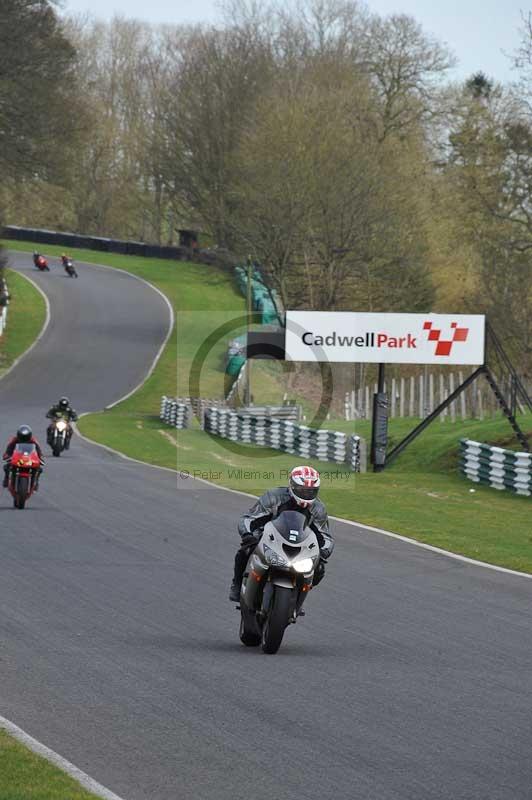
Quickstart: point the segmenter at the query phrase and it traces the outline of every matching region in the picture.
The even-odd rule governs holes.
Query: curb
[[[99,783],[74,765],[46,746],[6,719],[0,716],[0,728],[17,740],[37,755],[45,759],[63,771],[76,781],[85,789],[96,795],[104,800],[125,800]]]

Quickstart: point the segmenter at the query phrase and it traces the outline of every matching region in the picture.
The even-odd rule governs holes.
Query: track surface
[[[41,487],[24,512],[14,511],[5,492],[0,497],[0,712],[127,800],[300,799],[307,796],[338,800],[525,800],[532,798],[532,581],[479,568],[342,524],[335,524],[337,548],[325,583],[309,597],[306,619],[289,629],[278,656],[268,657],[238,644],[235,608],[226,600],[238,514],[248,499],[189,481],[178,483],[170,473],[133,464],[75,438],[70,452],[49,462]],[[138,383],[163,340],[169,315],[162,299],[132,277],[82,265],[78,282],[65,278],[58,268],[44,276],[29,269],[27,256],[12,256],[12,264],[31,273],[50,298],[53,324],[32,353],[0,385],[0,436],[4,441],[19,422],[28,422],[43,437],[45,408],[66,392],[80,411],[102,408]]]

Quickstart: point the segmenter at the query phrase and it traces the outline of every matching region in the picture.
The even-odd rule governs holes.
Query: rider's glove
[[[258,541],[257,537],[250,533],[246,533],[246,534],[242,536],[241,543],[242,548],[254,547],[257,545]]]

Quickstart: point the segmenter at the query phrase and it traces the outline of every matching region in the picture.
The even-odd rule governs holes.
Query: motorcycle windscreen
[[[27,443],[17,443],[15,447],[15,452],[20,453],[25,455],[29,455],[36,451],[36,446],[32,443]]]
[[[283,511],[276,519],[272,520],[272,523],[281,537],[291,544],[301,543],[311,534],[311,529],[307,527],[307,520],[304,511]]]

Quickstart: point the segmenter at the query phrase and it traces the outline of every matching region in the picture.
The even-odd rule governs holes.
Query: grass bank
[[[532,573],[532,519],[530,499],[472,484],[457,473],[458,441],[464,436],[482,441],[508,444],[511,431],[505,419],[434,423],[384,473],[353,476],[344,469],[331,464],[315,463],[324,476],[322,496],[331,514],[396,532],[415,539],[474,558]],[[178,329],[153,375],[136,395],[109,411],[84,417],[79,424],[83,434],[96,441],[104,443],[134,458],[180,470],[185,475],[202,477],[224,486],[259,495],[267,486],[283,484],[295,458],[273,451],[249,446],[235,453],[224,440],[212,438],[197,429],[176,432],[162,425],[157,416],[162,393],[188,394],[188,371],[197,348],[205,338],[209,320],[220,311],[243,309],[242,299],[235,291],[230,277],[199,265],[161,262],[82,251],[75,258],[119,266],[148,279],[168,296],[177,312]],[[391,446],[413,427],[416,420],[396,419],[390,422]],[[369,423],[332,423],[330,428],[355,430],[366,439],[369,435]],[[235,498],[235,518],[248,500]],[[532,431],[531,415],[520,420],[525,430]],[[213,350],[205,361],[215,373],[220,362],[211,361]],[[202,396],[209,396],[202,383]],[[172,385],[183,391],[171,392]]]
[[[41,331],[46,315],[46,306],[43,297],[27,279],[17,272],[7,269],[6,278],[11,296],[11,300],[8,309],[7,327],[0,339],[0,375],[8,369],[13,363],[33,342]]]
[[[10,736],[0,729],[0,800],[97,800],[97,796],[86,791],[75,781],[43,758],[33,753]]]

